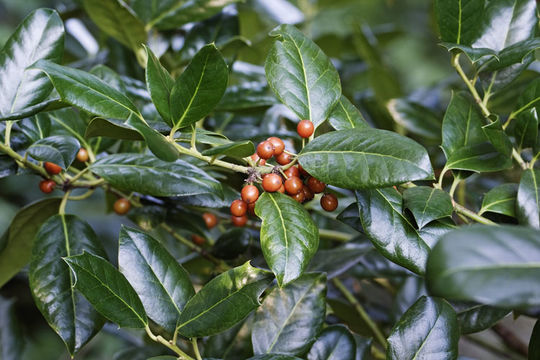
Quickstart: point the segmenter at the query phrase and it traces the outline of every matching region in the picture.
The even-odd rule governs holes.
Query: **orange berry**
[[[297,127],[297,131],[299,135],[303,138],[308,138],[312,135],[314,131],[314,127],[313,123],[309,120],[303,120],[298,123]]]
[[[131,207],[131,204],[129,200],[124,198],[117,199],[113,206],[114,211],[119,215],[124,215],[128,213]]]
[[[218,221],[217,217],[212,213],[206,212],[202,214],[202,217],[208,229],[211,229],[217,225]]]
[[[285,145],[284,143],[280,138],[276,137],[271,137],[266,140],[269,141],[270,141],[274,147],[274,156],[277,156],[284,152],[285,147]]]
[[[52,175],[56,175],[62,172],[62,168],[58,165],[54,163],[50,162],[45,162],[44,165],[44,167],[48,174]]]
[[[253,185],[248,185],[244,186],[241,192],[241,196],[243,201],[249,204],[254,202],[258,200],[259,195],[259,191],[257,187]]]

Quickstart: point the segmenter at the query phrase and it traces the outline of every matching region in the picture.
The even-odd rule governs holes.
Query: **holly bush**
[[[58,11],[42,7],[27,14],[0,51],[0,173],[3,178],[29,178],[45,195],[17,210],[0,241],[1,333],[2,360],[23,359],[25,333],[18,330],[17,297],[9,297],[21,283],[30,290],[35,307],[74,357],[84,358],[85,345],[102,330],[125,341],[115,359],[344,359],[457,359],[459,339],[476,339],[470,335],[490,328],[504,340],[505,351],[483,343],[484,348],[520,359],[540,359],[540,325],[537,321],[528,347],[499,321],[509,315],[534,319],[540,315],[540,192],[539,79],[535,52],[539,47],[537,5],[535,0],[438,0],[421,8],[423,26],[409,19],[408,27],[430,30],[425,37],[445,70],[430,86],[403,83],[385,46],[403,31],[391,26],[372,27],[355,18],[365,5],[354,2],[278,1],[83,0],[64,3]],[[101,237],[102,223],[90,223],[84,215],[97,197],[110,212],[126,216],[113,244]],[[432,71],[414,58],[404,58],[408,70],[423,74]],[[394,10],[394,17],[418,5],[410,2],[383,5]],[[3,202],[17,204],[11,193]]]

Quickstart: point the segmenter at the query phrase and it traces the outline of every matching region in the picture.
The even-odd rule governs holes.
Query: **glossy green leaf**
[[[470,45],[478,38],[480,34],[479,30],[482,23],[478,20],[483,18],[481,16],[484,10],[484,0],[471,0],[467,1],[457,0],[437,0],[435,3],[435,11],[442,41],[458,44]]]
[[[404,207],[409,209],[413,214],[420,229],[432,221],[438,219],[451,216],[453,211],[452,200],[448,194],[442,190],[431,187],[422,186],[406,189],[403,194]]]
[[[512,115],[516,116],[530,108],[535,107],[537,114],[540,112],[540,79],[535,79],[529,84],[525,90],[519,97],[517,101],[516,108],[513,112]]]
[[[387,359],[391,360],[398,359],[419,359],[442,360],[456,359],[458,351],[459,329],[455,311],[446,301],[442,299],[423,296],[414,304],[410,307],[396,324],[393,329],[388,339]]]
[[[226,144],[214,147],[203,151],[202,154],[209,156],[220,155],[224,155],[236,158],[242,158],[247,157],[255,153],[255,147],[253,143],[247,139],[243,141],[239,141]]]
[[[141,45],[145,43],[147,37],[144,25],[135,15],[131,9],[122,1],[116,0],[83,0],[84,9],[93,22],[105,33],[111,36],[132,50],[137,51]]]
[[[356,193],[361,221],[363,229],[379,252],[392,261],[418,274],[423,274],[425,270],[425,266],[430,248],[413,226],[402,213],[402,199],[400,193],[392,188],[384,188],[382,189],[357,191]]]
[[[298,118],[311,120],[316,128],[329,117],[335,105],[341,97],[341,86],[338,73],[329,59],[317,45],[292,25],[281,25],[269,33],[276,39],[266,59],[265,68],[268,83],[278,98],[297,114]]]
[[[229,86],[217,107],[215,108],[220,111],[237,111],[265,107],[273,105],[278,103],[278,101],[275,97],[266,83],[248,82],[238,85]]]
[[[529,343],[528,352],[528,360],[534,360],[534,359],[539,357],[540,355],[540,321],[537,321],[533,329]]]
[[[530,108],[520,113],[517,117],[515,121],[513,132],[516,143],[516,149],[534,148],[538,145],[539,123],[538,114],[536,108]]]
[[[60,100],[59,96],[53,92],[47,99],[35,105],[29,106],[22,110],[4,115],[0,115],[0,120],[17,120],[26,118],[39,113],[58,109],[69,106]]]
[[[91,167],[93,172],[102,177],[113,186],[122,189],[157,196],[183,196],[214,193],[221,194],[221,187],[220,183],[195,166],[181,159],[171,163],[161,161],[150,155],[125,153],[106,156],[93,163]]]
[[[482,202],[482,206],[479,212],[480,215],[486,212],[490,212],[497,213],[513,217],[515,217],[515,207],[518,188],[518,184],[503,184],[493,188],[485,194]]]
[[[170,99],[172,123],[178,128],[186,127],[191,125],[208,115],[219,102],[225,92],[228,81],[228,70],[226,62],[214,44],[209,44],[201,49],[194,57],[191,62],[175,83],[171,91]]]
[[[264,354],[277,353],[287,355],[297,355],[304,354],[315,340],[323,324],[326,307],[326,279],[325,275],[314,273],[302,275],[303,276],[281,288],[277,287],[272,290],[265,299],[263,305],[257,311],[252,332],[253,349],[255,354]]]
[[[540,170],[536,169],[528,169],[523,172],[518,189],[517,195],[516,214],[520,224],[527,225],[535,228],[540,229]]]
[[[252,234],[249,229],[241,228],[235,228],[223,233],[220,236],[216,241],[212,248],[212,253],[217,257],[223,259],[234,259],[236,258],[245,252],[252,241]]]
[[[470,61],[474,64],[482,60],[486,57],[490,57],[488,59],[489,62],[492,59],[496,59],[497,52],[491,49],[485,48],[475,48],[471,46],[464,45],[460,45],[455,43],[449,42],[442,42],[440,45],[444,47],[449,51],[456,51],[463,52],[468,57]]]
[[[259,299],[264,290],[268,287],[272,280],[272,276],[269,272],[253,267],[248,262],[243,265],[232,269],[217,276],[203,287],[186,305],[179,318],[177,329],[180,334],[187,337],[198,337],[214,335],[231,327],[242,320],[260,305]]]
[[[15,303],[15,299],[6,299],[0,296],[0,355],[3,360],[23,360],[23,353],[25,346],[24,336],[21,328],[19,325],[19,321],[16,316],[14,307]]]
[[[486,72],[491,72],[506,68],[512,65],[523,63],[529,54],[533,52],[540,47],[540,38],[535,38],[531,39],[526,39],[515,43],[501,50],[498,54],[482,64],[479,71]]]
[[[189,299],[195,294],[189,275],[170,253],[155,239],[143,232],[132,228],[124,227],[120,232],[118,261],[120,270],[133,287],[139,296],[149,318],[168,331],[174,333],[180,313]]]
[[[507,309],[503,309],[485,305],[475,305],[457,313],[457,317],[459,324],[461,334],[467,334],[479,332],[484,330],[490,328],[500,320],[511,312]]]
[[[292,198],[278,192],[274,193],[264,192],[256,202],[255,213],[262,221],[260,237],[263,254],[267,263],[276,276],[279,286],[282,286],[300,277],[306,268],[309,262],[318,249],[319,239],[318,229],[311,217],[304,207]]]
[[[428,260],[427,269],[427,284],[431,294],[453,300],[468,301],[473,301],[489,305],[513,308],[521,308],[529,306],[538,306],[540,302],[540,287],[537,280],[540,275],[540,232],[534,229],[515,226],[499,226],[475,225],[453,231],[445,235],[434,247]]]
[[[267,354],[263,355],[257,355],[248,359],[249,360],[301,360],[300,358],[292,356],[277,354]]]
[[[362,258],[363,255],[373,249],[373,248],[369,242],[366,241],[362,243],[352,242],[330,249],[319,250],[312,259],[308,268],[308,272],[325,272],[328,279],[331,279],[342,274],[358,263]]]
[[[57,213],[61,200],[60,198],[52,198],[50,199],[44,199],[30,204],[21,209],[15,216],[6,232],[3,236],[6,240],[5,246],[0,252],[0,288],[24,267],[31,258],[34,237],[43,223],[50,217]]]
[[[177,357],[173,356],[163,355],[165,356],[160,356],[149,358],[147,359],[150,360],[177,360]]]
[[[418,231],[419,235],[431,249],[435,244],[442,236],[451,231],[457,228],[457,227],[451,218],[447,216],[447,218],[436,220],[430,223]]]
[[[410,132],[431,140],[441,141],[441,129],[442,123],[440,118],[434,112],[420,104],[404,99],[393,99],[388,102],[387,107],[390,114],[396,123],[402,126]]]
[[[132,328],[143,328],[149,323],[143,306],[135,291],[123,275],[111,264],[103,258],[84,252],[83,254],[64,258],[64,259],[71,269],[75,278],[75,286],[86,298],[91,303],[95,309],[108,319],[116,323],[121,327]]]
[[[365,338],[357,334],[353,334],[354,340],[355,338],[356,348],[356,356],[354,360],[366,360],[370,358],[372,339],[370,338]]]
[[[96,137],[108,137],[116,139],[131,140],[142,140],[144,139],[139,132],[135,130],[130,126],[123,122],[116,120],[111,120],[97,117],[91,120],[87,128],[85,133],[85,137],[89,138]]]
[[[356,356],[356,345],[354,337],[346,327],[342,325],[332,325],[323,330],[311,348],[307,356],[307,360],[353,360]]]
[[[28,149],[28,154],[33,158],[39,161],[46,161],[55,163],[64,169],[68,168],[74,160],[77,153],[81,146],[79,142],[76,138],[67,136],[61,136],[51,136],[34,142]]]
[[[337,102],[329,116],[329,120],[330,124],[334,129],[339,130],[343,130],[355,128],[368,128],[370,127],[358,109],[342,94],[338,102]]]
[[[210,337],[204,344],[204,358],[220,358],[224,360],[236,360],[245,359],[253,355],[251,343],[251,335],[250,331],[254,316],[250,315],[243,321],[225,331]]]
[[[55,215],[43,224],[35,238],[29,268],[29,279],[30,287],[36,305],[48,323],[63,340],[71,355],[79,351],[103,326],[104,320],[74,287],[75,280],[69,268],[61,258],[86,251],[104,257],[105,253],[94,232],[88,224],[73,215]]]
[[[159,60],[149,48],[145,47],[147,55],[146,71],[145,74],[146,85],[156,109],[166,122],[171,126],[173,125],[171,110],[170,96],[175,82],[167,70],[160,64]]]
[[[389,131],[368,128],[336,131],[319,136],[308,144],[299,155],[299,162],[306,171],[325,183],[345,188],[358,189],[380,187],[418,180],[433,179],[433,170],[426,149],[414,141],[410,139]]]
[[[33,112],[36,108],[43,108],[48,105],[44,103],[51,92],[52,86],[48,78],[40,70],[29,68],[32,64],[41,59],[59,62],[62,58],[64,46],[64,29],[62,21],[56,11],[48,9],[37,9],[26,17],[7,41],[0,52],[0,94],[0,118],[6,119],[20,112]]]

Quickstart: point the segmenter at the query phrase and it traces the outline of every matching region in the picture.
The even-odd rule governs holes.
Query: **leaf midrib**
[[[290,253],[289,245],[289,241],[284,219],[281,210],[272,195],[269,195],[269,197],[272,201],[279,215],[280,221],[282,226],[280,227],[283,231],[284,238],[286,251],[285,262],[285,268],[283,272],[283,278],[285,278],[285,273],[288,267],[289,261],[289,251]]]

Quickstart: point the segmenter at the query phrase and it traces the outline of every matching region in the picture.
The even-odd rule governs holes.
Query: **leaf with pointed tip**
[[[540,122],[538,117],[537,108],[530,108],[525,110],[517,115],[514,126],[513,133],[516,143],[516,148],[518,149],[535,148],[538,144],[539,124]]]
[[[327,273],[327,278],[331,279],[342,274],[354,266],[361,260],[363,255],[373,249],[372,245],[367,241],[362,243],[352,242],[330,249],[319,250],[312,259],[308,268],[308,272],[323,272]]]
[[[28,154],[33,158],[39,161],[46,161],[54,163],[64,169],[68,168],[74,160],[81,146],[78,140],[73,137],[56,135],[41,139],[33,143],[28,149]]]
[[[85,135],[86,138],[99,137],[109,137],[114,139],[131,140],[142,140],[144,139],[139,132],[135,130],[130,126],[123,122],[116,120],[111,120],[98,117],[91,120],[86,130]]]
[[[35,105],[28,106],[22,110],[5,115],[0,115],[0,121],[7,120],[17,120],[26,118],[37,114],[41,112],[45,112],[63,108],[69,106],[61,101],[57,94],[51,94],[47,99]]]
[[[0,296],[0,355],[3,360],[22,360],[25,346],[24,337],[21,327],[19,325],[20,323],[15,314],[15,299],[6,299]]]
[[[365,120],[359,110],[342,94],[338,102],[337,102],[329,116],[329,120],[330,124],[334,129],[339,130],[343,130],[355,128],[370,128],[369,124]]]
[[[141,301],[134,290],[124,276],[111,264],[101,257],[84,252],[84,254],[62,258],[69,266],[75,277],[75,286],[86,298],[91,303],[95,309],[108,319],[116,323],[121,327],[132,328],[144,328],[148,323],[148,319]]]
[[[512,113],[513,116],[516,116],[530,108],[535,107],[537,115],[540,111],[540,79],[537,78],[530,83],[524,91],[518,98],[516,109]]]
[[[462,45],[450,42],[443,42],[439,44],[444,47],[449,51],[459,51],[464,53],[469,59],[473,64],[475,64],[484,58],[489,56],[488,61],[491,61],[493,59],[497,59],[497,52],[491,49],[485,48],[475,48],[471,46],[466,45]]]
[[[226,62],[214,44],[209,44],[201,49],[195,56],[185,70],[176,81],[171,91],[170,98],[172,123],[178,128],[187,127],[203,118],[210,113],[219,102],[225,92],[228,81],[228,70]]]
[[[393,328],[388,340],[387,359],[391,360],[412,359],[448,360],[457,358],[459,335],[459,326],[457,320],[455,311],[445,300],[437,298],[423,296],[414,304],[409,308]]]
[[[147,57],[146,70],[145,75],[146,85],[156,109],[166,122],[171,126],[173,125],[171,111],[170,95],[175,83],[168,71],[160,64],[159,60],[149,48],[145,46]]]
[[[48,78],[39,70],[30,68],[32,64],[41,59],[58,62],[62,59],[64,44],[64,29],[62,21],[56,11],[48,9],[38,9],[26,17],[7,41],[0,52],[0,94],[0,118],[8,119],[14,116],[19,117],[18,113],[24,113],[33,112],[48,105],[46,100],[53,88]]]
[[[497,213],[513,217],[515,217],[515,207],[518,189],[518,184],[502,184],[495,187],[488,191],[484,196],[479,214],[480,215],[486,212],[490,212]]]
[[[311,120],[316,128],[329,117],[335,105],[341,97],[341,86],[338,73],[329,59],[315,43],[292,25],[281,25],[270,32],[270,36],[277,38],[266,59],[265,70],[268,83],[278,98],[292,110],[299,118]]]
[[[342,325],[331,325],[323,330],[311,348],[307,356],[307,360],[353,360],[356,356],[356,345],[354,337],[346,327]]]
[[[311,259],[318,249],[319,239],[318,229],[311,217],[304,207],[292,198],[278,192],[274,193],[264,192],[256,202],[255,213],[262,221],[260,236],[263,254],[267,263],[276,276],[279,286],[285,285],[301,276]]]
[[[150,127],[146,121],[134,113],[131,113],[125,123],[128,126],[136,130],[144,139],[148,147],[152,152],[155,155],[160,159],[168,162],[172,162],[178,159],[179,154],[172,142],[168,141],[166,137],[154,129]]]
[[[420,186],[407,189],[403,192],[404,207],[409,209],[413,214],[420,229],[432,221],[438,219],[451,216],[453,211],[452,201],[448,193],[436,188],[424,186]]]
[[[540,38],[535,38],[522,40],[507,47],[500,51],[496,56],[481,64],[479,71],[484,72],[491,72],[506,68],[512,65],[524,62],[528,55],[540,47]]]
[[[193,297],[187,303],[179,318],[177,327],[178,333],[186,337],[199,337],[213,335],[226,330],[242,320],[260,305],[259,299],[264,290],[268,287],[272,280],[271,273],[251,266],[248,261],[243,265],[232,269],[219,275],[208,283]]]
[[[540,305],[540,285],[537,280],[540,274],[540,231],[532,228],[513,226],[503,226],[474,225],[464,228],[458,229],[448,233],[440,239],[433,249],[428,259],[426,280],[430,293],[447,299],[463,301],[472,301],[494,306],[512,308],[523,308]]]
[[[326,307],[326,275],[317,273],[310,273],[303,276],[281,288],[277,287],[272,290],[265,299],[263,305],[257,311],[252,331],[252,338],[254,354],[280,353],[286,355],[297,355],[304,354],[315,340],[323,324]]]
[[[433,170],[426,149],[414,141],[410,139],[392,132],[383,130],[362,128],[331,132],[317,137],[306,146],[299,155],[298,159],[303,168],[311,175],[328,184],[351,189],[358,189],[380,187],[418,180],[433,179]]]
[[[523,172],[518,189],[517,195],[516,212],[517,217],[520,224],[527,225],[535,228],[540,229],[540,170],[536,169],[528,169]]]
[[[413,133],[428,139],[437,141],[441,141],[441,128],[442,124],[440,118],[428,108],[420,104],[404,99],[392,99],[387,104],[388,110],[394,121]]]
[[[507,309],[503,309],[485,305],[476,305],[458,312],[457,317],[459,324],[461,334],[469,334],[479,332],[492,327],[494,325],[511,312]]]
[[[80,293],[76,292],[74,286],[75,281],[69,268],[61,258],[86,251],[105,257],[105,253],[92,228],[85,222],[73,215],[55,215],[43,224],[35,238],[29,268],[29,279],[30,287],[36,305],[48,323],[62,339],[71,355],[79,351],[103,326],[104,320]]]
[[[240,141],[233,142],[226,144],[217,146],[203,151],[202,154],[207,156],[222,155],[228,156],[236,158],[243,158],[252,155],[255,151],[255,147],[252,142],[248,140]]]
[[[179,316],[186,303],[195,293],[188,274],[184,269],[175,259],[158,241],[141,231],[131,228],[123,227],[120,233],[118,262],[120,271],[130,283],[138,294],[149,318],[168,331],[174,333]]]
[[[442,41],[449,42],[457,44],[470,45],[480,36],[481,15],[484,11],[484,0],[454,1],[456,0],[437,0],[435,3],[435,11]]]

